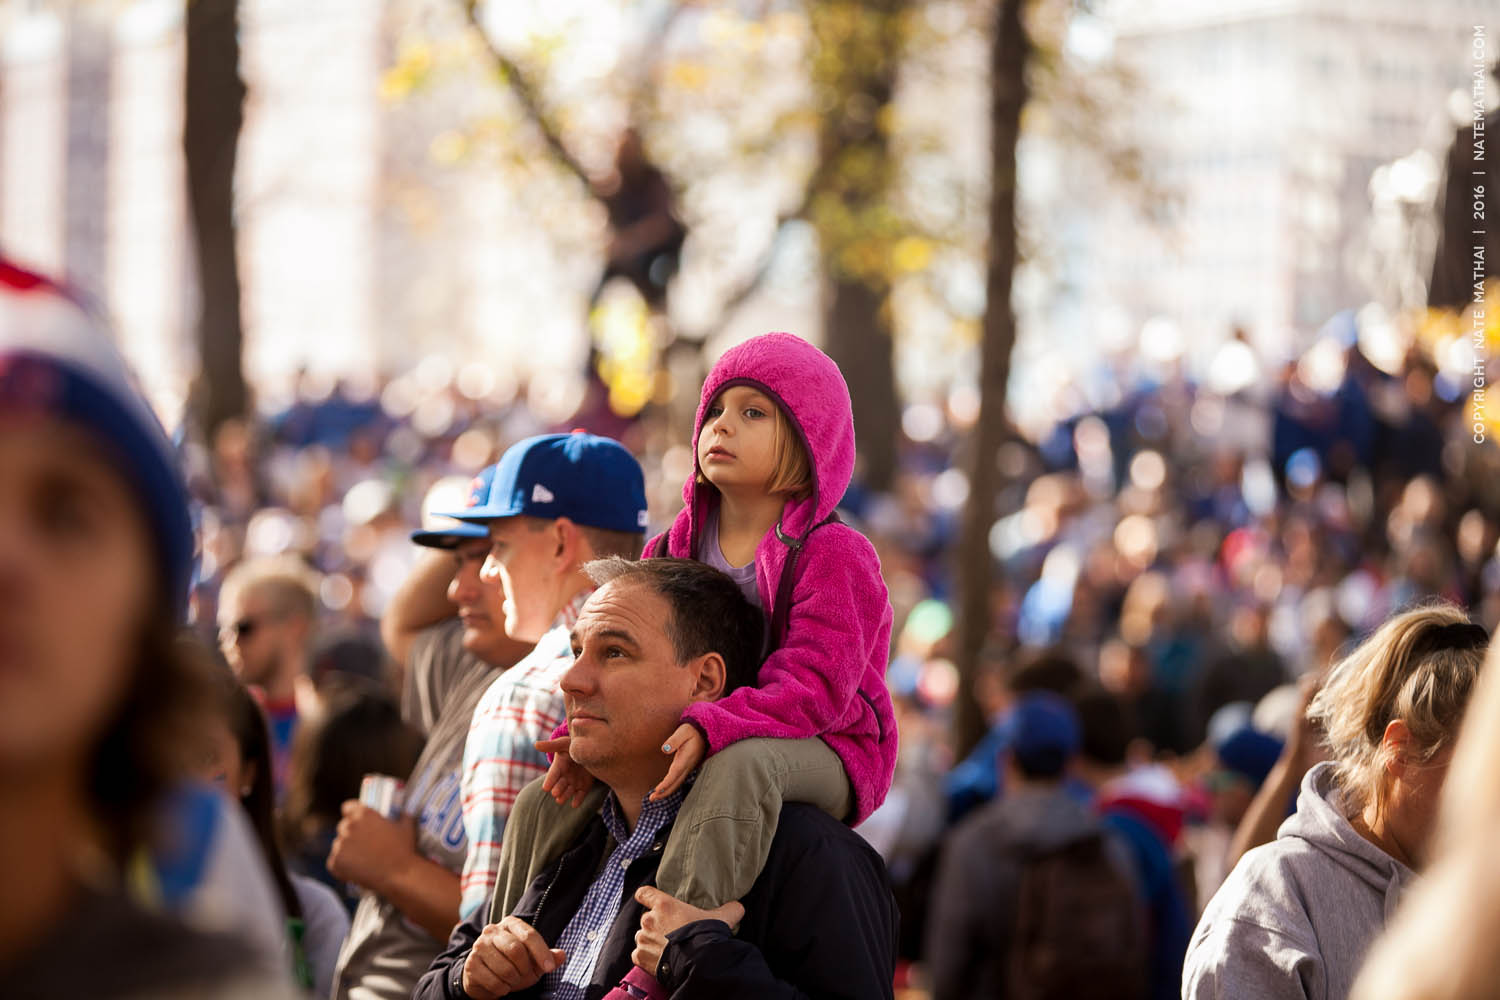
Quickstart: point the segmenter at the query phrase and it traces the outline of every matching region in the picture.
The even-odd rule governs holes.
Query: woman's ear
[[[688,667],[696,672],[691,695],[693,701],[715,701],[723,696],[727,683],[727,667],[723,659],[718,653],[710,652],[689,662]]]
[[[1412,741],[1412,735],[1410,729],[1402,719],[1393,719],[1387,725],[1382,736],[1381,745],[1387,752],[1387,770],[1396,770],[1402,768],[1407,764]]]

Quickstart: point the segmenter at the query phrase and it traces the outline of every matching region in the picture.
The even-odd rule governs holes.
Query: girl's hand
[[[688,723],[682,723],[662,747],[662,752],[674,758],[666,775],[650,794],[650,801],[657,801],[672,795],[682,784],[686,777],[693,772],[706,756],[706,741],[697,728]]]
[[[535,745],[539,751],[554,755],[543,783],[543,789],[551,794],[559,804],[567,804],[570,800],[573,807],[579,807],[595,779],[591,774],[568,755],[570,737],[561,737],[557,739],[537,741]]]
[[[634,898],[645,907],[640,928],[635,937],[636,946],[631,955],[632,962],[646,972],[655,977],[670,933],[690,923],[701,920],[721,920],[733,932],[746,914],[743,905],[736,901],[731,901],[712,911],[704,911],[681,901],[654,887],[643,886],[636,890]]]

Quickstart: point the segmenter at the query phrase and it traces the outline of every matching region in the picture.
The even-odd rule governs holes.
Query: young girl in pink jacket
[[[695,467],[684,488],[685,506],[667,532],[647,544],[646,555],[697,559],[729,573],[767,617],[769,650],[755,687],[740,688],[717,702],[692,704],[664,749],[673,762],[652,798],[670,796],[701,762],[701,768],[676,820],[656,876],[659,889],[705,911],[745,896],[765,863],[784,800],[810,803],[854,825],[880,806],[890,787],[897,754],[897,732],[885,676],[893,615],[873,545],[833,514],[854,472],[855,446],[850,394],[837,366],[818,349],[791,334],[770,332],[725,352],[703,385],[695,426]],[[558,802],[579,801],[593,778],[559,752],[544,785]],[[531,856],[532,872],[577,834],[549,820],[544,846]],[[757,806],[755,820],[734,819],[749,802]],[[495,900],[502,916],[514,900]]]

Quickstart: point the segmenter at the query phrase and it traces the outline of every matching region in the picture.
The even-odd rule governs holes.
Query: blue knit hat
[[[999,724],[1004,736],[1004,747],[1025,770],[1040,776],[1061,774],[1070,760],[1078,753],[1081,746],[1081,728],[1075,711],[1070,703],[1056,694],[1038,691],[1026,694],[1017,701]]]
[[[53,416],[84,427],[99,441],[136,493],[151,531],[166,594],[179,618],[185,611],[195,563],[195,545],[187,491],[175,451],[161,425],[138,390],[102,322],[58,284],[0,258],[0,412],[30,412]]]
[[[1274,736],[1260,732],[1247,725],[1236,730],[1215,743],[1216,754],[1225,769],[1241,776],[1257,788],[1265,781],[1283,750],[1283,742]]]

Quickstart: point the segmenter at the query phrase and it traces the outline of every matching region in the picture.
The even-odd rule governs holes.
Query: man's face
[[[569,755],[606,784],[622,778],[651,781],[665,772],[668,761],[660,749],[679,723],[683,711],[695,698],[698,672],[679,662],[667,631],[671,606],[645,583],[614,580],[591,595],[572,631],[572,645],[575,661],[561,679],[571,739]]]
[[[471,539],[463,542],[454,550],[456,569],[447,591],[449,599],[456,605],[463,628],[462,642],[465,649],[486,662],[500,664],[515,645],[505,633],[504,591],[498,577],[482,581],[481,571],[490,550],[490,543],[485,539]]]
[[[244,684],[264,686],[271,682],[289,652],[291,645],[300,640],[287,616],[278,612],[272,595],[262,588],[249,587],[236,594],[231,594],[219,607],[219,642],[226,659],[237,676]]]
[[[489,551],[480,579],[493,585],[496,581],[503,590],[504,629],[511,638],[526,642],[536,642],[551,626],[562,607],[563,599],[560,593],[567,568],[562,554],[555,522],[517,516],[489,522]]]

